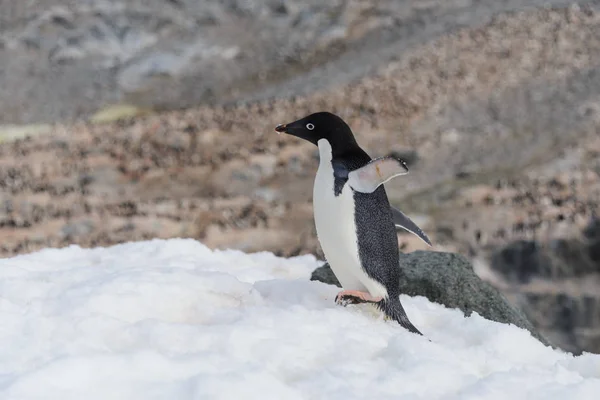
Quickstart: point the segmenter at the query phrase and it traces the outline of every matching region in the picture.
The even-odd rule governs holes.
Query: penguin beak
[[[279,133],[277,134],[281,134],[282,132],[286,133],[287,131],[287,126],[284,124],[280,124],[275,127],[275,131]]]
[[[317,143],[315,138],[311,134],[311,132],[304,129],[304,124],[302,119],[298,121],[293,122],[286,124],[281,124],[276,126],[275,130],[278,134],[285,133],[308,141],[316,145]]]

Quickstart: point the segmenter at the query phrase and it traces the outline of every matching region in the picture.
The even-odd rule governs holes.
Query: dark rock
[[[469,178],[472,174],[471,172],[462,170],[460,170],[456,172],[455,177],[458,179],[465,179]]]
[[[534,241],[518,240],[501,249],[493,254],[491,260],[491,267],[494,271],[498,272],[508,280],[514,282],[521,282],[526,283],[530,281],[532,277],[543,275],[544,266],[549,264],[550,261],[540,252],[538,244]]]
[[[543,343],[548,344],[547,340],[535,329],[524,313],[510,304],[506,298],[490,285],[479,278],[475,273],[469,261],[460,255],[449,253],[422,251],[418,251],[408,254],[400,254],[400,266],[404,272],[401,282],[401,292],[413,296],[419,295],[427,297],[430,301],[438,303],[450,308],[457,308],[461,310],[467,315],[476,312],[487,319],[503,323],[512,324],[529,331],[535,337]],[[326,283],[340,286],[329,265],[325,264],[314,271],[310,280],[316,280]]]
[[[600,218],[594,218],[583,231],[584,236],[588,241],[587,247],[588,247],[587,251],[591,262],[595,265],[595,271],[600,272]]]
[[[598,218],[594,218],[585,228],[583,231],[584,236],[588,239],[591,240],[599,240],[600,238],[600,219]]]
[[[546,293],[526,293],[522,302],[522,308],[525,313],[530,316],[533,324],[547,337],[562,348],[577,355],[585,351],[597,351],[600,340],[600,321],[597,314],[600,309],[600,297],[592,295],[583,294],[579,296],[563,292],[556,288],[554,291]]]
[[[517,284],[512,288],[521,294],[516,299],[518,305],[542,334],[563,349],[578,354],[584,351],[598,352],[600,340],[600,295],[592,288],[583,289],[597,281],[600,270],[600,222],[594,218],[583,231],[581,237],[568,239],[554,239],[547,242],[519,241],[510,244],[494,253],[491,258],[491,267],[509,281]],[[537,282],[534,289],[527,285],[533,278]]]
[[[326,262],[324,265],[314,270],[311,276],[310,281],[318,281],[332,285],[337,285],[335,286],[341,287],[341,285],[333,272]]]
[[[594,219],[583,231],[583,239],[555,239],[545,243],[533,241],[519,240],[511,243],[492,254],[491,259],[491,268],[510,282],[529,283],[532,278],[555,279],[562,279],[600,273],[600,223]]]
[[[599,239],[589,244],[589,254],[590,260],[596,264],[596,268],[600,273],[600,239]]]

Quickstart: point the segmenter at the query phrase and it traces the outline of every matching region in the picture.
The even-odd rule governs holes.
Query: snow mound
[[[333,301],[337,288],[307,279],[319,262],[312,256],[283,259],[268,253],[246,254],[236,251],[212,251],[194,240],[163,240],[158,240],[85,250],[75,246],[60,250],[48,249],[29,255],[0,260],[0,399],[364,399],[596,399],[600,390],[600,355],[587,354],[577,357],[546,347],[518,328],[489,321],[476,315],[466,318],[460,311],[448,309],[419,297],[402,296],[408,315],[427,338],[411,334],[394,323],[385,321],[372,306],[338,308]]]

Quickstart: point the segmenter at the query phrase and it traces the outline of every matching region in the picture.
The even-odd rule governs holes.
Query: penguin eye
[[[308,123],[306,126],[306,127],[308,130],[312,130],[314,129],[314,125],[312,123]]]

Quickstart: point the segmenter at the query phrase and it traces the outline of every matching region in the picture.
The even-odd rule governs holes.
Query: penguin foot
[[[373,303],[377,303],[383,299],[380,297],[372,297],[369,293],[353,290],[343,290],[336,295],[335,302],[339,305],[346,306],[350,304]]]

